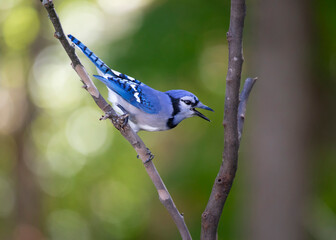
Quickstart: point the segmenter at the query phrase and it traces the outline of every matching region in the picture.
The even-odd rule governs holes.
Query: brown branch
[[[49,17],[56,31],[54,36],[59,40],[72,62],[73,67],[81,79],[84,85],[84,87],[90,94],[100,109],[105,112],[105,117],[111,118],[113,125],[117,128],[127,141],[129,141],[142,161],[147,172],[157,190],[161,202],[169,212],[175,223],[180,233],[183,240],[190,240],[191,236],[185,223],[183,215],[179,212],[174,203],[155,166],[151,160],[153,156],[139,136],[132,130],[128,124],[124,124],[124,119],[118,116],[112,108],[101,95],[88,75],[85,69],[78,58],[73,48],[69,43],[64,34],[60,21],[54,8],[53,1],[51,0],[43,0],[42,3],[46,9],[49,15]]]
[[[215,240],[217,237],[217,231],[219,220],[223,210],[224,205],[231,188],[237,168],[239,143],[238,124],[239,91],[243,59],[243,55],[242,42],[244,22],[246,8],[245,4],[245,0],[231,0],[230,26],[227,34],[227,38],[229,46],[229,57],[228,70],[226,80],[226,94],[224,110],[224,119],[223,123],[224,129],[224,143],[223,160],[217,176],[215,180],[209,200],[205,210],[202,215],[202,219],[201,240]],[[239,118],[241,128],[243,124],[242,118]],[[246,100],[242,101],[242,105],[246,103]]]

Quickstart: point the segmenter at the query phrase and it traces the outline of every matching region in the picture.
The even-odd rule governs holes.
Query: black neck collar
[[[167,94],[171,100],[172,106],[173,106],[173,110],[171,118],[168,119],[167,124],[167,125],[170,129],[175,127],[178,125],[174,123],[174,119],[176,115],[180,112],[179,101],[179,99],[177,98],[172,97],[168,92]]]

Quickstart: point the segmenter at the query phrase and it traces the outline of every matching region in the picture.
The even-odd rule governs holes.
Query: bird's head
[[[167,92],[166,92],[170,97],[172,99],[173,107],[174,113],[173,111],[174,123],[176,125],[183,120],[190,117],[197,116],[202,118],[208,121],[210,121],[211,120],[197,110],[195,109],[198,108],[213,111],[211,108],[205,105],[201,102],[199,100],[195,95],[187,91],[183,90],[172,90]]]

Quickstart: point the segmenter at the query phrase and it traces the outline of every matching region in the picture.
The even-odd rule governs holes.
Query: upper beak
[[[196,107],[196,108],[200,108],[208,110],[214,112],[214,110],[200,102],[199,102]]]
[[[198,105],[194,107],[199,108],[200,108],[208,110],[214,112],[214,110],[200,102],[197,104]],[[195,115],[200,117],[210,122],[210,119],[209,119],[204,115],[198,111],[194,108],[193,111],[194,109],[194,113]]]

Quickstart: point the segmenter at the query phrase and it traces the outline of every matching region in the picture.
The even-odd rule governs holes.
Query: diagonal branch
[[[247,100],[250,92],[256,79],[247,78],[241,96],[241,101],[239,101],[239,92],[243,59],[243,55],[242,42],[244,22],[246,8],[245,4],[245,0],[231,0],[230,28],[227,34],[227,38],[229,46],[229,57],[228,70],[226,80],[226,94],[224,112],[224,119],[223,123],[224,129],[224,143],[223,160],[217,176],[215,180],[209,200],[205,210],[202,215],[202,219],[201,240],[215,240],[217,237],[217,231],[218,225],[223,208],[233,183],[237,168],[238,160],[238,152],[243,126]]]
[[[73,47],[69,43],[64,34],[60,21],[54,8],[53,0],[43,0],[42,3],[47,11],[50,19],[56,31],[54,36],[59,40],[72,62],[73,67],[79,76],[84,85],[83,87],[87,90],[98,106],[111,120],[114,125],[135,150],[139,157],[141,159],[148,174],[156,188],[161,202],[169,212],[175,223],[180,233],[183,240],[191,240],[191,236],[185,223],[183,215],[179,212],[174,203],[153,162],[147,160],[151,160],[153,156],[139,136],[132,130],[128,124],[124,124],[124,120],[118,116],[112,108],[101,95],[78,58]]]

